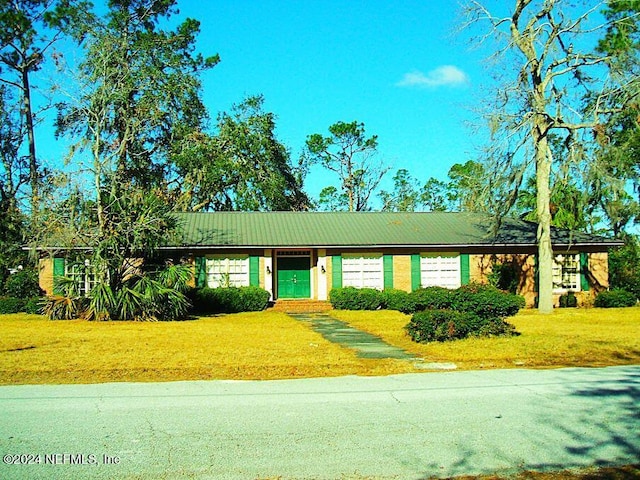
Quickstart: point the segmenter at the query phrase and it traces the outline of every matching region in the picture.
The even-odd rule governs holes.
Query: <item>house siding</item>
[[[470,263],[471,281],[482,283],[488,283],[488,276],[492,271],[492,264],[497,263],[514,263],[518,266],[520,273],[517,293],[524,297],[528,308],[536,305],[537,292],[536,269],[536,254],[516,254],[488,254],[472,255]],[[578,306],[592,306],[596,294],[608,288],[608,252],[583,252],[581,264],[581,291],[575,292],[578,302]],[[558,307],[561,294],[554,293],[554,305]]]
[[[412,254],[398,254],[393,256],[393,288],[409,292],[412,291]]]
[[[53,269],[53,258],[48,257],[39,259],[38,265],[39,273],[39,284],[40,288],[44,291],[46,295],[53,295],[53,278],[54,274]]]
[[[524,297],[527,305],[532,308],[535,304],[537,292],[535,277],[535,255],[530,253],[514,253],[510,254],[479,254],[470,256],[470,281],[480,283],[488,283],[488,275],[492,273],[492,267],[495,263],[508,264],[514,263],[520,272],[517,293]]]

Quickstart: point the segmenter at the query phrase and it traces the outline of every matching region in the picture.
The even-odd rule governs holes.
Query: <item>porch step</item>
[[[330,302],[316,300],[302,299],[287,299],[285,300],[277,300],[272,308],[273,311],[276,311],[288,313],[314,313],[325,312],[332,309]]]

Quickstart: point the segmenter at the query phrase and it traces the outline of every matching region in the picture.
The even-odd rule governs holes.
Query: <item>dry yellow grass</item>
[[[370,312],[334,311],[333,315],[361,329],[380,336],[387,342],[419,355],[427,361],[440,362],[454,362],[459,368],[468,369],[527,367],[602,366],[640,363],[640,307],[613,309],[561,309],[549,315],[541,315],[535,310],[524,310],[509,320],[522,335],[507,338],[475,339],[443,343],[416,344],[406,335],[403,328],[409,320],[409,316],[390,311]]]
[[[147,323],[126,322],[49,321],[38,315],[0,315],[0,384],[125,382],[212,379],[273,379],[349,375],[382,375],[420,371],[410,361],[361,359],[353,351],[328,342],[307,325],[277,311],[200,318],[192,321]],[[511,319],[522,335],[510,338],[474,339],[446,343],[418,344],[411,341],[403,330],[410,317],[394,311],[359,312],[333,311],[333,315],[423,358],[428,362],[452,362],[462,369],[530,367],[597,366],[640,363],[640,308],[621,309],[566,309],[545,316],[527,309]]]
[[[214,317],[205,317],[190,321],[149,323],[125,322],[51,321],[36,315],[0,315],[0,384],[85,383],[120,381],[156,381],[214,379],[272,379],[348,375],[381,375],[411,371],[410,363],[396,360],[371,360],[358,358],[353,351],[342,348],[325,340],[307,326],[282,313],[262,312]]]
[[[567,470],[547,472],[526,471],[518,474],[507,477],[496,475],[462,476],[453,477],[445,480],[637,480],[640,476],[640,464],[614,467],[596,467],[573,470]]]

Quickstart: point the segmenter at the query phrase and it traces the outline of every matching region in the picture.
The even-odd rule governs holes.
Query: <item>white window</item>
[[[561,254],[556,256],[555,254],[553,266],[553,289],[556,291],[580,291],[580,258],[579,254]]]
[[[454,289],[461,287],[460,256],[456,253],[454,254],[430,254],[421,256],[421,287],[437,286]]]
[[[249,274],[249,256],[233,256],[231,257],[215,257],[207,258],[206,262],[207,280],[207,286],[211,288],[248,286],[250,281]]]
[[[95,267],[91,265],[88,259],[81,263],[67,263],[65,266],[65,277],[72,279],[75,285],[78,295],[83,296],[88,295],[97,282]]]
[[[383,259],[382,254],[365,254],[363,255],[356,254],[352,255],[343,255],[342,260],[343,287],[372,288],[380,290],[384,290],[384,282]]]

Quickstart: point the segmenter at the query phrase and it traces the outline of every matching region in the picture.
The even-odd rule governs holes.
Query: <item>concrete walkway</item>
[[[357,351],[357,355],[362,358],[383,359],[388,358],[406,360],[419,360],[416,356],[404,350],[386,343],[379,337],[369,333],[356,329],[345,322],[334,318],[327,314],[321,313],[306,313],[302,314],[290,314],[294,319],[310,323],[313,330],[319,333],[325,338],[330,341],[355,350]]]

